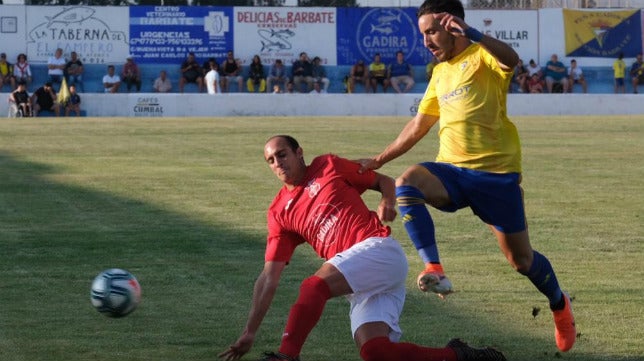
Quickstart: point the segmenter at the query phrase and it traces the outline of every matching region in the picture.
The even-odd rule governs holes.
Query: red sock
[[[295,304],[291,307],[288,319],[284,332],[279,352],[294,358],[298,356],[307,337],[320,318],[326,302],[331,296],[331,292],[328,285],[324,280],[317,276],[311,276],[303,281],[300,288],[300,292]]]
[[[366,342],[362,347],[360,351],[361,358],[365,361],[398,361],[402,360],[409,361],[457,361],[457,356],[454,350],[450,348],[433,348],[425,347],[410,343],[394,343],[390,341],[388,337],[376,337]]]

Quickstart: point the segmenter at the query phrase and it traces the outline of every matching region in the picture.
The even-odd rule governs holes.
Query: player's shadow
[[[0,354],[3,361],[32,360],[122,360],[211,360],[239,335],[246,319],[255,278],[263,266],[264,234],[240,230],[236,225],[199,221],[160,206],[81,186],[66,184],[53,180],[65,171],[52,166],[21,160],[5,152],[0,152],[0,302]],[[435,336],[445,339],[459,336],[459,330],[477,330],[492,339],[496,336],[505,338],[501,346],[512,348],[511,343],[536,345],[523,356],[514,354],[512,360],[548,360],[555,357],[551,339],[530,340],[527,333],[511,332],[503,325],[477,317],[478,310],[441,308],[441,312],[452,313],[454,321],[447,330],[432,321],[430,303],[415,295],[403,316],[423,322],[427,334],[404,337],[436,348]],[[137,276],[142,286],[143,301],[139,309],[123,319],[109,319],[93,310],[89,300],[89,289],[92,278],[103,269],[113,267],[125,268]],[[309,251],[301,250],[287,269],[274,302],[247,360],[256,358],[260,351],[276,349],[289,308],[297,294],[300,281],[318,267],[320,260]],[[306,361],[322,361],[326,359],[359,360],[358,352],[350,339],[347,303],[342,299],[329,301],[322,319],[304,349]],[[605,358],[572,353],[563,355],[562,359],[597,361]],[[540,347],[548,347],[550,354],[538,351]],[[332,348],[322,349],[319,344],[333,344]],[[620,359],[627,361],[642,360],[634,357]]]

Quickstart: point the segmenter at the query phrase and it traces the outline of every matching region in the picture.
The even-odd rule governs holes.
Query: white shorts
[[[327,262],[335,266],[343,275],[354,292],[346,297],[350,304],[350,315],[352,336],[355,337],[356,330],[363,324],[373,322],[385,322],[391,329],[389,337],[392,342],[398,342],[402,334],[399,324],[399,319],[403,309],[406,292],[405,284],[408,270],[408,264],[406,256],[400,244],[393,238],[371,237],[340,253],[331,258]]]

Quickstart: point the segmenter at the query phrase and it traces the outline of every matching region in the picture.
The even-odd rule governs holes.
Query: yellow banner
[[[613,29],[640,10],[614,11],[587,11],[563,9],[563,13],[566,53],[571,54],[581,47],[586,46],[592,43],[600,49],[605,47],[607,38]]]

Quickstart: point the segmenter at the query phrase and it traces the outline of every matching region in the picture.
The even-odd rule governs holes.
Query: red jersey
[[[332,155],[324,155],[315,158],[307,168],[302,184],[289,191],[285,186],[280,190],[268,209],[268,233],[265,260],[288,262],[297,246],[305,242],[309,243],[321,258],[327,259],[370,237],[385,237],[390,235],[390,228],[382,224],[375,212],[370,211],[362,199],[361,194],[374,184],[376,176],[375,171],[367,171],[362,174],[358,173],[360,164]]]

